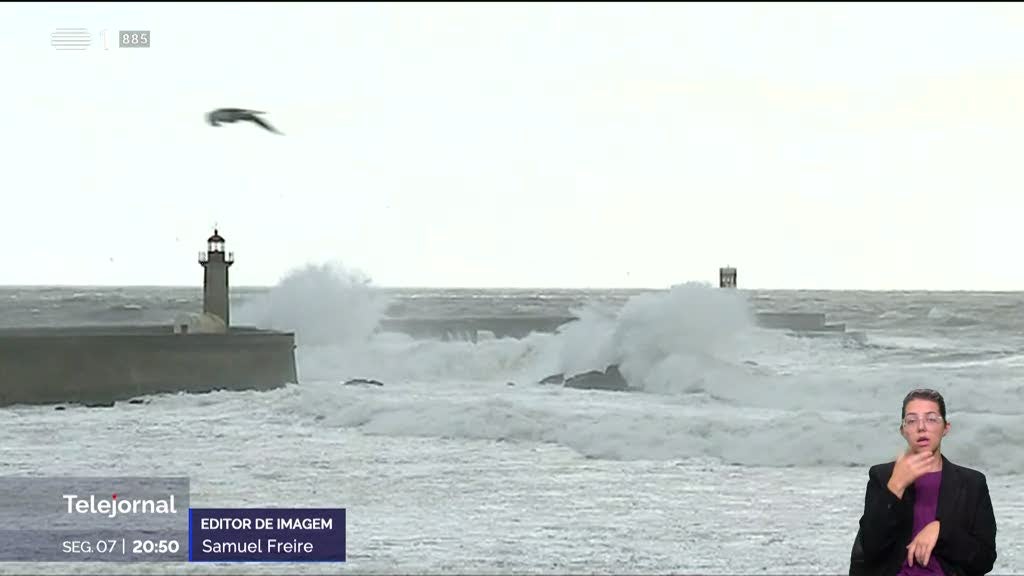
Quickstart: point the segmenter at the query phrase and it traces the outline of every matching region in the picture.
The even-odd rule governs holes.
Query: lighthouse
[[[719,286],[722,288],[737,288],[737,272],[736,268],[729,266],[720,268],[719,273]]]
[[[228,269],[233,264],[234,258],[232,253],[224,253],[225,241],[219,234],[215,228],[213,235],[209,237],[207,251],[199,253],[199,263],[204,267],[203,313],[218,316],[224,323],[225,327],[230,326],[230,311],[229,292]]]

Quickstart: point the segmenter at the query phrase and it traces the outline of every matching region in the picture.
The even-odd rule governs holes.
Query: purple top
[[[912,540],[928,524],[936,519],[936,515],[941,477],[941,471],[923,474],[915,482],[915,496]],[[922,567],[915,558],[913,567],[904,560],[900,571],[897,576],[943,576],[942,568],[935,558],[934,549],[927,565]]]

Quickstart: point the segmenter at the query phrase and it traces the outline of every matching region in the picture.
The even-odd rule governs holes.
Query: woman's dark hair
[[[918,399],[929,400],[937,403],[939,407],[941,418],[946,422],[946,406],[943,396],[937,391],[930,389],[915,389],[908,393],[903,401],[901,413],[901,422],[906,414],[906,407],[911,400]]]

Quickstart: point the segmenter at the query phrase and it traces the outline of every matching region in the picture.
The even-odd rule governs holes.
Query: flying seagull
[[[255,123],[269,131],[279,134],[281,133],[264,120],[257,115],[264,114],[264,112],[244,109],[232,108],[221,108],[207,113],[207,120],[212,126],[219,127],[220,123],[233,123],[237,121],[250,121]]]

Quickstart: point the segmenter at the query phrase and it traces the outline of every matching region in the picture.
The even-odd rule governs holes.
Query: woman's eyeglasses
[[[933,413],[929,413],[924,416],[923,420],[927,427],[933,428],[938,426],[944,421],[940,414]],[[908,415],[903,420],[903,426],[910,428],[917,426],[922,419],[916,415]]]

